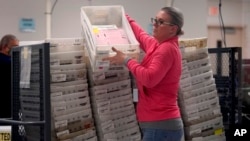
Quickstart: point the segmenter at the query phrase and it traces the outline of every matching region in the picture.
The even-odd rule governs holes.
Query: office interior
[[[155,16],[159,9],[166,6],[171,6],[178,7],[184,13],[184,27],[183,25],[184,35],[180,36],[180,40],[186,40],[205,39],[207,52],[210,57],[211,69],[213,72],[214,81],[218,97],[223,127],[218,129],[213,129],[213,132],[208,134],[214,137],[207,137],[207,134],[200,134],[191,138],[183,138],[183,141],[195,141],[195,139],[201,139],[200,141],[218,140],[229,141],[233,141],[231,138],[231,128],[235,129],[239,125],[250,125],[250,75],[250,41],[250,0],[156,0],[20,0],[16,1],[10,0],[1,0],[0,5],[0,20],[1,18],[0,38],[7,34],[14,34],[20,41],[20,46],[34,45],[55,39],[78,39],[82,37],[81,12],[81,7],[88,6],[108,6],[121,5],[127,14],[138,22],[142,26],[144,30],[150,33],[152,29],[150,19]],[[72,138],[57,138],[53,130],[54,122],[52,119],[42,119],[45,121],[38,121],[34,125],[35,129],[40,130],[36,138],[32,138],[33,131],[30,135],[28,139],[23,135],[17,135],[20,130],[24,131],[25,124],[33,126],[32,123],[28,124],[15,122],[7,128],[12,127],[10,133],[18,138],[30,140],[39,138],[47,141],[54,140],[69,140]],[[96,138],[87,138],[82,140],[90,140],[96,141],[101,140],[98,133]],[[28,20],[32,26],[24,26],[26,20]],[[51,103],[47,101],[47,108],[51,106]],[[224,136],[217,139],[215,135]],[[43,125],[46,120],[49,126]],[[50,58],[49,54],[42,57]],[[47,44],[43,44],[45,47],[50,46]],[[96,134],[91,132],[89,136]],[[138,129],[138,134],[142,134]],[[0,123],[5,121],[3,118]],[[45,127],[37,129],[41,126]],[[50,81],[50,78],[45,79]],[[78,141],[77,138],[73,139]],[[223,84],[227,84],[225,87]],[[136,104],[135,100],[133,103]],[[136,139],[141,140],[141,138]]]

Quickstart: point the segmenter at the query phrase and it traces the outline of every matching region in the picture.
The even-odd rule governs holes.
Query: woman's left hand
[[[108,57],[101,59],[104,61],[110,61],[111,64],[114,64],[119,65],[124,64],[124,61],[126,57],[126,55],[122,52],[113,47],[112,46],[112,50],[117,53],[116,54],[116,55],[112,57]]]

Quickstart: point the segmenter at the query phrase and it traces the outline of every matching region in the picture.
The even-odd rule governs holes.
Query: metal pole
[[[45,12],[46,16],[46,39],[50,39],[51,37],[51,10],[50,12],[51,8],[51,0],[46,0],[46,14]]]
[[[173,1],[175,0],[166,0],[166,6],[172,7],[173,5]]]

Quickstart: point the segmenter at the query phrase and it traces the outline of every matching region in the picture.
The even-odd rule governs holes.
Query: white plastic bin
[[[118,5],[113,6],[87,6],[81,7],[81,14],[82,34],[86,41],[86,47],[93,72],[104,71],[110,70],[110,65],[109,61],[102,61],[102,58],[115,55],[111,48],[114,47],[119,50],[130,56],[138,61],[139,61],[139,55],[140,51],[139,44],[135,37],[131,27],[130,26],[125,15],[124,8]],[[122,70],[126,70],[124,67]]]
[[[125,16],[124,8],[121,6],[85,6],[81,8],[81,23],[83,28],[84,34],[84,35],[88,37],[86,39],[89,46],[90,51],[96,55],[99,53],[103,54],[103,52],[112,52],[111,47],[116,47],[116,48],[125,52],[134,52],[139,53],[139,44],[135,37],[133,32]],[[103,26],[107,28],[111,28],[113,26],[117,27],[119,29],[123,29],[130,43],[126,44],[122,44],[102,45],[97,45],[97,43],[95,39],[95,34],[98,34]]]

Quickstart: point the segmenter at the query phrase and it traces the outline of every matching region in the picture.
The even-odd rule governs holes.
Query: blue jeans
[[[183,129],[175,130],[156,129],[147,128],[143,128],[142,131],[142,135],[143,141],[181,141],[182,137],[184,134]]]

